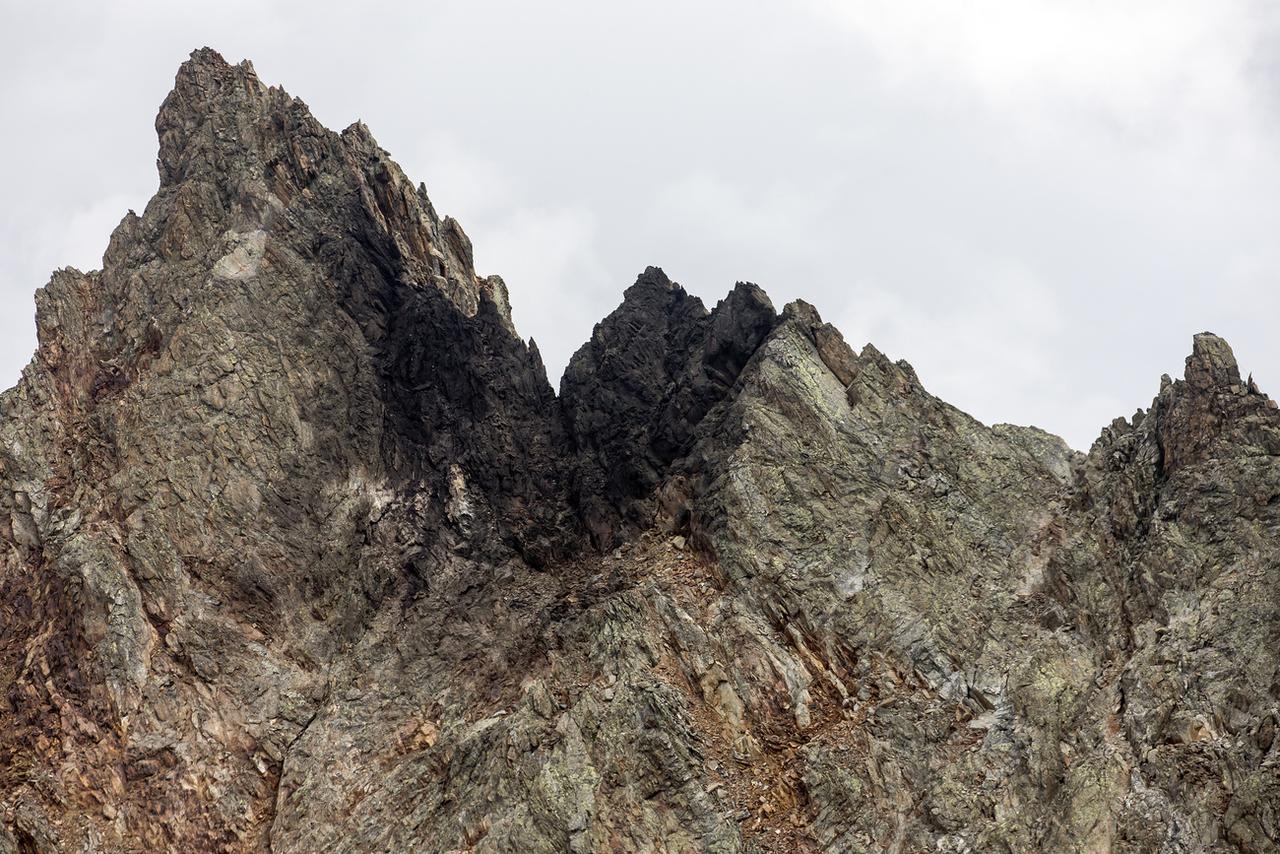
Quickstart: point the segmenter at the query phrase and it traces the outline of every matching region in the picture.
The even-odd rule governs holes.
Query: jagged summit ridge
[[[421,185],[414,187],[360,121],[338,134],[325,129],[311,114],[305,103],[281,89],[263,85],[248,60],[232,67],[216,51],[206,48],[194,52],[178,71],[174,88],[161,107],[156,123],[160,144],[158,162],[162,198],[167,190],[179,198],[186,214],[199,224],[232,226],[269,225],[279,216],[300,216],[309,208],[358,203],[395,258],[398,275],[440,288],[466,315],[474,314],[483,298],[494,303],[510,325],[505,285],[496,277],[480,278],[475,273],[470,241],[455,220],[438,216]],[[206,191],[203,195],[182,186],[191,181]],[[339,194],[350,194],[355,198],[338,200]]]
[[[912,370],[868,345],[857,352],[804,301],[776,310],[761,288],[741,283],[710,310],[655,267],[645,270],[573,358],[554,394],[536,350],[516,337],[501,280],[476,275],[469,239],[414,187],[361,123],[333,134],[297,100],[206,48],[183,65],[158,117],[160,188],[144,212],[120,223],[99,272],[59,271],[38,295],[39,349],[18,386],[0,397],[0,854],[52,851],[1200,851],[1275,851],[1280,790],[1280,600],[1280,414],[1216,336],[1196,335],[1183,380],[1164,382],[1149,410],[1109,425],[1086,456],[1037,429],[983,425],[928,393]]]

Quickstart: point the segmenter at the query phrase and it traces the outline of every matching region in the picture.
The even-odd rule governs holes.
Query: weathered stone
[[[1086,456],[1034,428],[983,425],[927,393],[911,368],[866,345],[858,354],[803,301],[777,314],[760,288],[740,283],[713,311],[650,267],[573,358],[555,397],[535,348],[516,337],[502,279],[476,275],[470,239],[411,184],[361,124],[334,135],[294,99],[206,48],[185,63],[158,117],[160,189],[143,214],[120,222],[99,272],[58,271],[37,295],[39,352],[0,403],[0,852],[64,851],[1275,851],[1280,843],[1280,413],[1218,337],[1196,335],[1183,380],[1164,380],[1150,409],[1109,425]]]

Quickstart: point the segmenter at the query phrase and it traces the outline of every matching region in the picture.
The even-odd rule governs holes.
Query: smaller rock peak
[[[233,67],[217,51],[206,47],[197,50],[178,68],[173,89],[162,104],[156,119],[156,128],[160,144],[158,163],[162,187],[183,179],[188,169],[189,149],[192,143],[211,122],[221,123],[224,134],[206,133],[210,145],[227,144],[226,131],[235,125],[235,116],[257,111],[267,90],[247,60]],[[233,133],[229,144],[238,144]]]
[[[208,46],[195,49],[191,52],[188,59],[180,66],[178,74],[190,76],[197,75],[203,68],[215,71],[230,69],[230,65],[218,51]]]
[[[696,314],[704,314],[705,310],[698,299],[689,294],[680,284],[670,279],[660,267],[649,266],[637,278],[633,284],[624,291],[622,307],[632,311],[652,312],[656,311],[665,313],[697,303]]]
[[[659,266],[647,266],[643,272],[639,275],[633,287],[642,287],[650,289],[672,290],[680,287],[677,283],[673,282]]]
[[[909,364],[902,360],[896,362],[873,344],[869,342],[863,346],[858,356],[859,361],[863,363],[877,366],[880,370],[886,373],[894,373],[895,369],[899,369],[904,365],[913,377],[914,370]]]
[[[797,299],[785,305],[782,314],[783,320],[793,320],[809,327],[816,327],[823,323],[822,319],[815,306],[801,299]]]
[[[241,81],[246,80],[261,85],[255,69],[248,58],[233,66],[217,51],[207,46],[192,51],[189,58],[180,65],[176,75],[175,88],[180,87],[184,84],[194,84],[199,87],[208,89],[216,80]]]
[[[1195,389],[1204,391],[1240,385],[1241,379],[1236,359],[1230,346],[1225,340],[1209,332],[1203,332],[1194,336],[1192,353],[1187,357],[1185,367],[1185,378],[1188,385]]]
[[[342,138],[350,144],[355,143],[366,147],[379,148],[373,135],[366,123],[358,119],[345,128],[341,133]]]
[[[776,313],[771,300],[766,292],[756,284],[747,282],[737,282],[734,287],[724,299],[717,305],[717,309],[724,305],[731,310],[740,310],[744,307],[751,306],[768,313],[772,321],[776,319]]]
[[[1200,462],[1221,453],[1221,443],[1269,448],[1274,447],[1274,426],[1273,403],[1252,384],[1247,386],[1241,377],[1235,356],[1226,341],[1210,332],[1195,334],[1192,352],[1186,359],[1185,381],[1169,384],[1165,378],[1152,410],[1157,417],[1157,436],[1163,455],[1163,469],[1165,473]]]
[[[767,292],[760,286],[752,282],[737,281],[730,293],[732,295],[736,294],[747,295],[758,295],[754,298],[761,296],[768,300]]]

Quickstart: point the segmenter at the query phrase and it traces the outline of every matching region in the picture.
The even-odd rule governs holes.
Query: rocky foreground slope
[[[137,851],[737,852],[742,851],[1266,852],[1280,850],[1280,412],[1239,370],[1225,341],[1198,334],[1182,380],[1164,380],[1150,409],[1109,425],[1086,457],[1038,429],[983,425],[925,392],[908,364],[852,348],[804,302],[777,312],[761,289],[741,283],[711,311],[651,267],[574,357],[555,395],[534,346],[516,337],[502,280],[476,276],[467,235],[414,187],[360,124],[332,134],[298,101],[206,48],[184,64],[158,118],[160,189],[140,217],[130,213],[113,234],[100,272],[58,271],[38,296],[39,351],[0,411],[0,852]]]

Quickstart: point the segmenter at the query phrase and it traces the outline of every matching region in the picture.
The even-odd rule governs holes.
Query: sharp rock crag
[[[37,296],[39,350],[0,408],[0,852],[91,851],[611,852],[618,851],[1264,852],[1280,850],[1280,414],[1214,335],[1196,335],[1184,380],[1165,381],[1149,410],[1109,425],[1086,456],[1037,429],[983,425],[927,393],[907,364],[853,348],[805,302],[777,311],[761,289],[741,283],[712,310],[651,267],[573,358],[555,394],[534,346],[516,336],[502,280],[476,275],[468,236],[415,188],[360,123],[333,134],[297,100],[206,48],[183,65],[158,117],[160,189],[144,211],[119,223],[98,272],[58,271]]]

